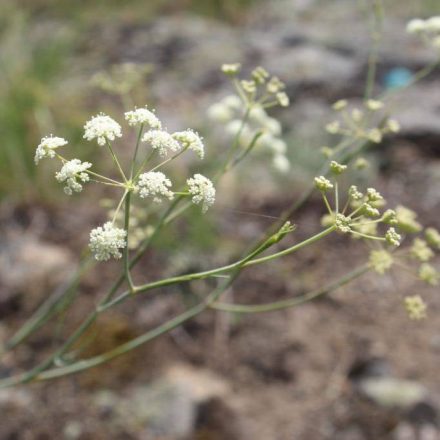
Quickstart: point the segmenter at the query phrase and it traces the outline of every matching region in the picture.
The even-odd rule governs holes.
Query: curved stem
[[[364,264],[345,275],[323,287],[314,290],[303,295],[284,300],[264,304],[252,305],[220,303],[215,303],[209,307],[217,310],[226,312],[246,314],[255,313],[264,313],[298,306],[305,303],[327,294],[361,276],[369,270],[369,264]]]
[[[272,236],[261,245],[242,259],[234,263],[218,268],[200,272],[173,277],[145,284],[135,288],[134,293],[143,293],[155,289],[180,283],[212,277],[236,269],[238,266],[243,268],[257,264],[259,264],[279,258],[295,252],[323,238],[335,230],[335,226],[332,226],[313,236],[284,250],[267,256],[253,259],[255,256],[260,253],[273,243],[270,242]],[[125,292],[103,305],[98,309],[100,313],[125,301],[130,296],[130,292]]]

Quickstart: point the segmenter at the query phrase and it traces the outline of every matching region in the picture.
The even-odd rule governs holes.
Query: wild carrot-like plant
[[[235,261],[221,267],[145,282],[133,278],[132,270],[156,238],[179,216],[194,205],[208,215],[216,199],[216,186],[224,175],[232,171],[258,147],[266,146],[273,154],[274,165],[285,172],[290,170],[279,122],[267,113],[273,107],[290,105],[284,83],[261,67],[254,69],[249,77],[242,79],[240,64],[224,64],[221,70],[231,78],[235,93],[209,108],[209,116],[226,126],[227,132],[233,134],[230,147],[214,171],[207,175],[197,172],[182,179],[171,175],[169,164],[187,155],[197,164],[209,153],[201,136],[192,128],[170,133],[155,112],[147,107],[135,108],[124,112],[125,127],[108,115],[101,113],[91,118],[84,126],[84,139],[93,143],[112,159],[117,177],[105,175],[98,165],[68,157],[73,150],[65,139],[51,135],[42,139],[36,150],[35,164],[48,160],[58,160],[60,167],[55,176],[68,196],[85,190],[94,183],[111,187],[116,200],[108,220],[90,231],[89,248],[91,254],[72,278],[62,297],[50,297],[6,344],[5,350],[12,350],[63,309],[63,301],[77,285],[82,274],[94,261],[101,264],[110,259],[121,260],[121,272],[110,289],[73,333],[45,360],[31,370],[0,381],[0,387],[34,381],[47,380],[78,372],[97,366],[126,353],[179,326],[208,309],[237,313],[259,313],[294,307],[328,293],[348,283],[368,271],[384,274],[394,267],[404,266],[422,280],[432,285],[438,284],[439,274],[429,261],[440,247],[440,233],[433,228],[423,229],[414,212],[402,206],[389,208],[385,199],[374,187],[360,188],[346,181],[349,168],[355,171],[365,165],[365,160],[358,155],[369,146],[380,144],[385,136],[400,131],[399,123],[387,114],[387,94],[374,98],[375,45],[370,60],[365,98],[362,108],[354,107],[344,98],[334,103],[335,118],[325,129],[336,138],[335,146],[322,148],[324,161],[321,171],[301,198],[293,202],[279,221],[273,225]],[[222,295],[245,268],[263,264],[296,252],[332,234],[339,234],[371,244],[371,251],[363,264],[353,268],[343,276],[302,295],[271,303],[250,305],[222,302]],[[209,279],[217,285],[199,301],[179,315],[107,352],[85,359],[77,358],[71,348],[101,315],[127,301],[132,301],[168,286]],[[297,208],[306,202],[314,190],[320,194],[326,212],[322,219],[322,228],[313,235],[281,250],[278,245],[296,229],[289,219]],[[413,21],[407,26],[410,32],[419,34],[436,48],[440,32],[440,16],[425,21]],[[130,162],[125,164],[118,153],[118,140],[129,130],[135,130],[136,135]],[[139,212],[134,202],[156,207],[157,220],[144,230],[137,229]],[[405,297],[404,304],[412,320],[426,317],[426,305],[419,295]],[[414,83],[434,69],[435,65],[427,67],[414,76]],[[377,21],[380,17],[380,8],[376,8]],[[419,268],[412,269],[416,261]],[[400,246],[405,241],[409,246]]]

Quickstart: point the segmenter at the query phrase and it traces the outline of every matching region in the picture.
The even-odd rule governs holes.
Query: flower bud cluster
[[[355,238],[359,238],[382,241],[387,243],[392,246],[400,246],[401,237],[394,228],[389,225],[397,225],[397,220],[395,211],[388,209],[382,215],[380,209],[386,203],[382,195],[375,188],[367,188],[365,194],[360,191],[355,185],[351,185],[348,190],[348,197],[344,209],[339,212],[339,193],[337,184],[337,179],[341,173],[345,172],[348,167],[335,161],[331,161],[329,167],[330,172],[334,175],[334,181],[324,176],[314,177],[315,187],[321,192],[327,208],[329,212],[323,218],[321,223],[326,226],[333,225],[337,231],[346,234],[350,234]],[[335,209],[331,208],[327,195],[330,190],[334,190],[335,204]],[[387,231],[382,235],[378,233],[377,228],[379,224],[387,225]],[[348,208],[352,209],[351,213],[346,212]],[[376,256],[375,259],[380,258]]]
[[[384,108],[384,103],[377,100],[370,99],[365,101],[363,109],[356,108],[348,109],[348,100],[340,100],[333,104],[333,109],[339,113],[340,117],[326,125],[326,131],[331,134],[344,136],[354,140],[367,140],[374,143],[380,143],[386,134],[399,132],[400,126],[396,120],[387,118],[384,123],[379,126],[375,123],[379,120],[376,114]],[[333,151],[327,147],[322,152],[329,157],[332,155]]]
[[[259,104],[266,108],[278,105],[286,108],[290,103],[288,95],[285,92],[285,84],[277,77],[270,74],[267,70],[258,65],[251,73],[250,77],[236,82],[239,94],[247,105]],[[237,63],[232,64],[224,64],[222,67],[222,72],[235,79],[241,70],[241,65]]]

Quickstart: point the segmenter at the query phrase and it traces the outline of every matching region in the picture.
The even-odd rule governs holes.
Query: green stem
[[[373,92],[375,81],[378,59],[379,50],[382,36],[383,18],[383,9],[382,0],[374,0],[373,11],[372,40],[372,47],[369,55],[368,64],[368,68],[365,92],[364,99],[367,100],[371,98]]]
[[[239,128],[234,138],[232,146],[229,150],[225,161],[223,165],[213,180],[215,184],[217,183],[221,176],[231,168],[231,163],[240,144],[240,138],[246,124],[249,118],[252,107],[250,105],[246,105],[246,110],[244,114]]]
[[[251,141],[242,154],[235,158],[233,162],[232,162],[227,166],[225,170],[226,172],[233,167],[234,167],[240,163],[253,149],[256,145],[258,140],[263,134],[263,132],[257,132],[254,136]]]
[[[264,304],[252,305],[219,303],[215,303],[210,307],[217,310],[228,312],[245,314],[270,312],[297,306],[313,300],[319,297],[327,294],[359,277],[370,269],[368,264],[364,264],[340,278],[325,286],[312,291],[300,296],[295,297],[284,300]]]
[[[153,156],[156,150],[152,149],[142,162],[140,166],[133,179],[131,180],[135,181],[138,178],[146,164],[150,161]]]
[[[130,173],[130,180],[132,180],[133,179],[134,171],[135,166],[138,152],[141,138],[144,126],[144,124],[141,124],[139,130],[136,143],[135,149],[132,161]]]
[[[109,141],[106,141],[106,144],[112,157],[113,161],[117,167],[125,183],[127,182],[127,179],[123,170],[115,153],[114,152],[112,147]]]
[[[5,345],[5,350],[11,350],[20,344],[25,340],[33,333],[40,328],[51,318],[65,309],[69,305],[72,303],[76,295],[78,285],[82,276],[93,266],[93,260],[89,256],[80,266],[71,277],[70,279],[61,289],[57,289],[36,311],[16,333],[9,339]]]
[[[243,268],[257,264],[259,264],[279,258],[295,252],[323,238],[335,230],[335,226],[332,226],[309,238],[301,242],[282,251],[271,254],[267,256],[254,259],[255,256],[260,253],[273,243],[271,241],[272,236],[264,242],[257,248],[242,259],[234,263],[214,269],[168,278],[135,287],[135,293],[143,293],[155,289],[185,282],[207,278],[233,270],[239,267]],[[97,309],[100,313],[125,301],[130,296],[130,292],[125,292]]]
[[[155,171],[163,166],[168,163],[175,159],[184,153],[189,147],[190,146],[187,146],[171,157],[160,163],[148,171],[148,172],[152,172]]]
[[[131,193],[129,190],[125,199],[125,211],[124,224],[124,228],[126,232],[126,245],[124,249],[123,257],[124,263],[124,274],[130,289],[130,292],[134,292],[135,288],[131,275],[130,271],[129,250],[129,240],[130,218],[131,197]]]
[[[79,361],[66,367],[55,368],[44,372],[58,356],[64,354],[63,347],[72,345],[94,321],[100,312],[97,310],[90,315],[57,353],[52,357],[28,373],[0,381],[0,389],[34,380],[47,380],[79,372],[107,362],[116,357],[122,355],[159,336],[177,327],[200,313],[207,308],[211,306],[232,283],[241,271],[242,267],[238,266],[225,283],[213,291],[205,301],[189,309],[182,314],[152,330],[105,353],[86,360]],[[249,254],[248,258],[255,256],[257,252]],[[268,247],[261,247],[261,252]],[[243,259],[244,264],[248,259]]]
[[[123,186],[123,183],[117,181],[107,177],[94,172],[90,170],[86,170],[87,173],[91,175],[108,181],[108,182],[118,186]]]
[[[127,189],[122,196],[113,215],[112,222],[113,223],[115,222],[118,214],[121,208],[123,203],[129,192]]]

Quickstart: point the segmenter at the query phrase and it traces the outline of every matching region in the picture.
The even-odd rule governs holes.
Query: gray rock
[[[38,304],[48,293],[48,289],[52,288],[63,280],[70,273],[75,269],[72,256],[68,251],[59,246],[43,242],[30,233],[11,232],[3,237],[0,243],[0,303],[4,306],[14,300],[18,295],[22,294],[24,299],[23,303],[28,310]]]

